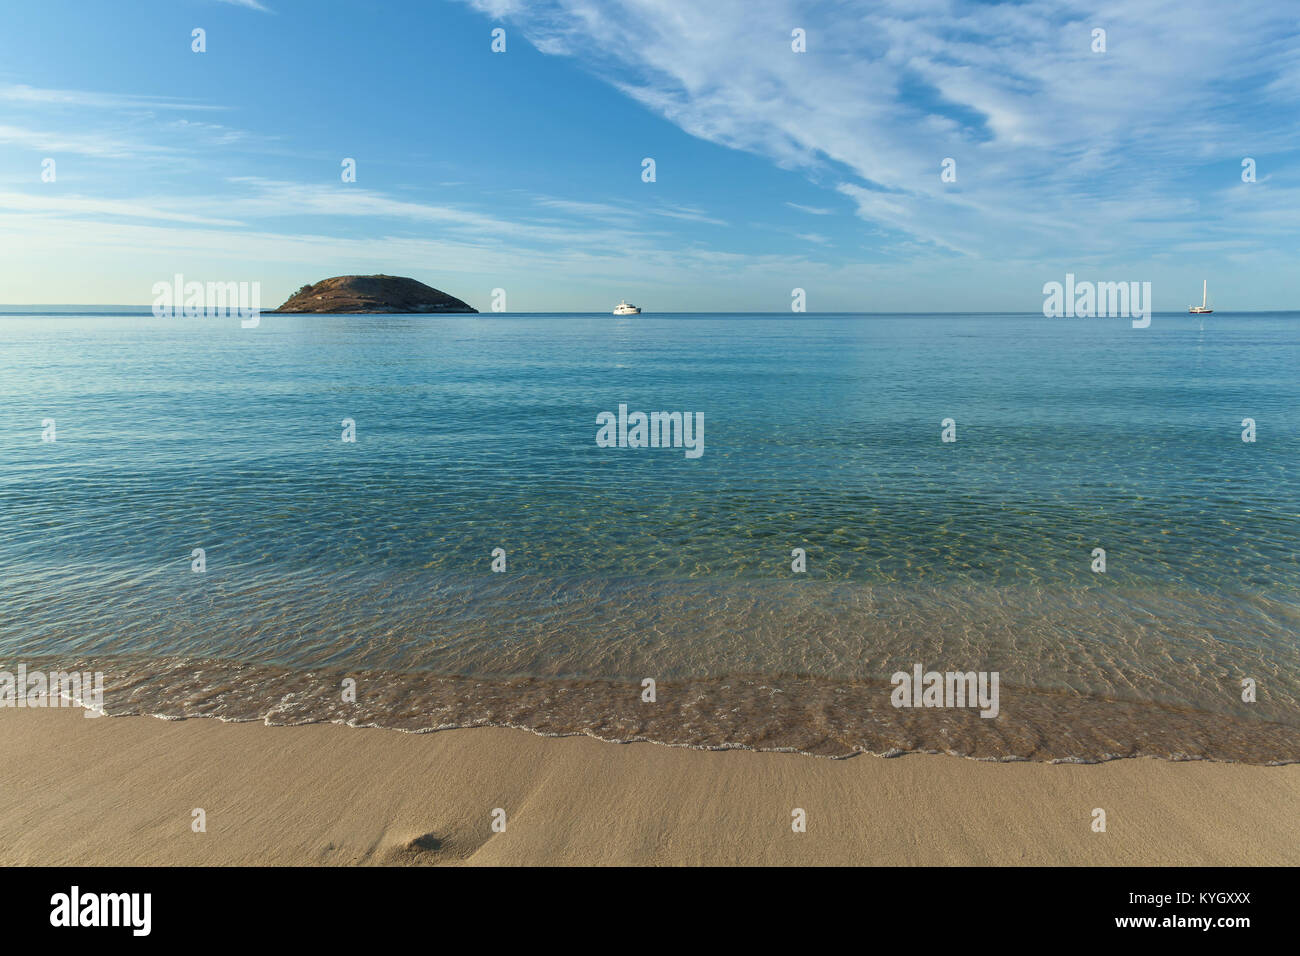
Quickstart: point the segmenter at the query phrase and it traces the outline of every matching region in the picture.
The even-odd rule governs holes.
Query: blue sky
[[[1228,4],[1217,0],[983,3],[916,0],[815,3],[722,0],[379,2],[344,0],[35,0],[10,4],[0,39],[0,303],[150,303],[152,285],[177,273],[202,281],[261,281],[266,306],[327,275],[381,272],[413,276],[488,310],[493,288],[505,288],[509,311],[606,311],[623,296],[651,311],[788,311],[793,287],[805,288],[809,311],[1039,310],[1043,284],[1073,272],[1081,279],[1152,281],[1156,309],[1180,309],[1198,298],[1203,276],[1219,309],[1300,308],[1300,21],[1291,2]],[[357,182],[341,182],[343,158],[357,160]],[[491,52],[492,29],[506,30],[506,53]],[[191,52],[193,28],[205,29],[207,52]],[[642,158],[656,160],[656,182],[642,182]],[[1256,182],[1241,182],[1244,157],[1256,160]],[[793,29],[805,30],[807,53],[791,51]],[[941,182],[941,163],[956,160],[956,182]],[[1106,52],[1093,52],[1093,29],[1106,29]],[[44,159],[54,159],[55,181],[41,181]]]

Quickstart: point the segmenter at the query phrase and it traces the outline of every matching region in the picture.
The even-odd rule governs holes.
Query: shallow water
[[[0,317],[0,663],[102,668],[108,711],[291,721],[327,719],[419,730],[481,722],[691,745],[778,748],[826,754],[939,750],[1000,759],[1098,759],[1135,754],[1274,762],[1300,759],[1300,487],[1296,481],[1300,399],[1300,314],[1160,316],[1140,331],[1126,321],[1015,316],[265,316],[256,330],[232,320],[156,319],[149,315]],[[891,707],[891,675],[919,664],[932,671],[998,671],[1000,713]],[[596,416],[623,403],[634,409],[703,412],[705,450],[598,448]],[[807,573],[791,573],[792,548],[807,549]],[[357,443],[340,442],[343,418],[356,420]],[[507,572],[490,573],[493,548],[506,551]],[[1257,421],[1258,442],[1240,440],[1244,417]],[[338,692],[346,676],[358,679],[356,704]],[[940,441],[942,419],[956,420],[957,442]],[[1242,679],[1258,682],[1258,701],[1241,701]],[[1106,549],[1106,574],[1091,571],[1093,548]],[[206,572],[191,571],[191,549],[206,550]],[[56,419],[57,442],[40,441],[45,418]],[[654,704],[641,700],[643,678],[658,682]]]

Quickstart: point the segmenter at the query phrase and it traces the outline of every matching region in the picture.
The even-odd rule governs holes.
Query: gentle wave
[[[640,741],[709,750],[739,749],[787,752],[834,758],[863,753],[892,756],[910,753],[944,753],[991,761],[1097,762],[1130,757],[1282,764],[1300,761],[1300,726],[1160,705],[1001,686],[999,716],[987,720],[974,709],[894,708],[889,682],[859,682],[795,676],[739,675],[722,678],[659,681],[653,703],[645,700],[640,682],[525,678],[499,679],[337,669],[303,671],[219,660],[35,660],[27,667],[103,672],[105,685],[103,709],[109,716],[146,715],[169,719],[208,718],[283,726],[328,722],[417,733],[481,726],[513,727],[548,736],[585,735],[612,742]],[[344,698],[346,680],[355,681],[355,701]]]

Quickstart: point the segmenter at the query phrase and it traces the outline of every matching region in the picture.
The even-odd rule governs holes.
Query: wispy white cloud
[[[990,5],[966,0],[827,2],[716,0],[704,6],[687,0],[468,0],[472,5],[515,26],[542,51],[567,57],[695,137],[766,157],[782,167],[803,170],[855,200],[859,217],[898,238],[909,237],[942,254],[1004,257],[1051,251],[1123,250],[1139,242],[1179,241],[1191,227],[1215,228],[1211,194],[1187,200],[1188,186],[1205,164],[1300,146],[1296,125],[1264,122],[1262,116],[1294,115],[1300,104],[1300,31],[1293,13],[1280,4],[1228,5],[1212,0],[1101,1],[1048,0]],[[792,52],[789,33],[797,26],[807,33],[807,53]],[[957,182],[942,182],[940,163],[949,156],[956,161]],[[1107,51],[1093,52],[1092,29],[1107,30]]]
[[[698,208],[681,206],[661,206],[659,207],[650,207],[647,211],[653,215],[686,221],[721,226],[727,226],[726,221],[708,215]]]
[[[49,189],[43,193],[0,192],[0,210],[39,214],[45,218],[54,218],[66,216],[103,216],[208,225],[235,226],[242,225],[238,220],[208,217],[178,207],[174,200],[114,200],[71,194],[52,193]]]
[[[273,12],[272,10],[256,0],[217,0],[220,2],[268,13]]]
[[[0,142],[53,155],[68,153],[111,160],[180,158],[185,153],[235,144],[247,138],[245,131],[213,122],[176,115],[184,111],[204,115],[229,109],[224,105],[201,103],[181,98],[39,87],[23,84],[0,84],[0,105],[7,106],[5,122],[0,124]]]
[[[64,153],[114,159],[125,159],[145,154],[161,155],[173,151],[173,147],[138,141],[129,141],[94,133],[62,133],[0,124],[0,143],[56,155]]]
[[[164,110],[207,111],[226,110],[225,106],[201,103],[178,97],[167,97],[34,87],[26,84],[0,84],[0,101],[46,109],[53,107],[73,107],[97,109],[155,111]]]
[[[667,204],[658,205],[583,201],[544,196],[535,198],[537,205],[562,211],[570,214],[609,222],[626,224],[640,221],[652,216],[723,226],[729,225],[726,221],[711,216],[699,208],[686,206]]]
[[[814,215],[829,215],[834,211],[828,208],[814,207],[802,204],[787,201],[784,204],[789,207]]]
[[[569,221],[559,222],[516,215],[507,218],[479,211],[465,204],[430,203],[394,197],[386,193],[349,184],[312,184],[244,176],[229,178],[229,182],[240,189],[235,194],[208,201],[213,208],[250,220],[293,217],[348,219],[366,218],[382,222],[408,222],[418,226],[434,226],[458,235],[463,240],[488,243],[502,239],[540,245],[564,242],[585,245],[596,245],[613,241],[626,233],[612,223],[603,229]]]

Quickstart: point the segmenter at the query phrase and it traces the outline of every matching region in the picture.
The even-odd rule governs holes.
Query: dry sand
[[[141,717],[84,719],[79,710],[0,710],[0,864],[1100,864],[1300,864],[1300,765],[1276,767],[1131,759],[1097,765],[997,764],[939,755],[833,760],[780,753],[706,752],[644,744],[617,745],[583,737],[547,738],[508,728],[481,728],[416,735],[332,725],[286,727]],[[792,809],[807,811],[807,833],[791,832]],[[207,833],[192,832],[192,809],[206,810]],[[1091,831],[1092,810],[1106,810],[1107,832]],[[505,833],[490,828],[494,807],[508,814]]]

